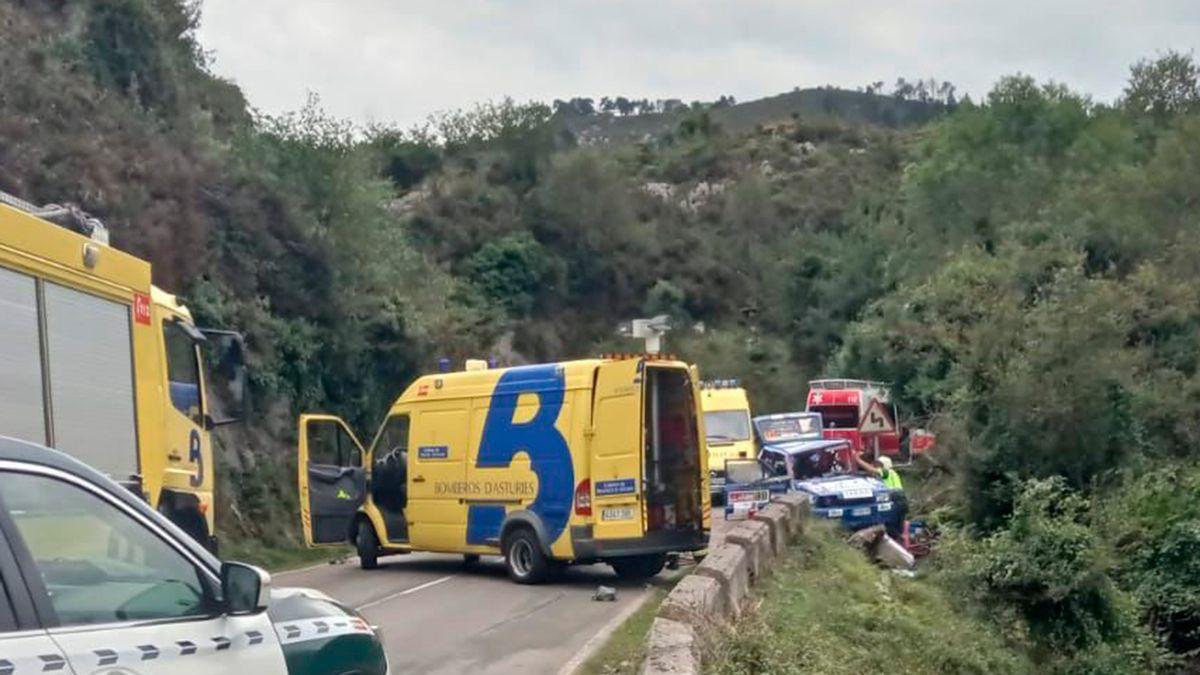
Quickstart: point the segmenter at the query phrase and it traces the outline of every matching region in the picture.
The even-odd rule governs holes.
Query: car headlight
[[[891,496],[890,492],[881,492],[876,494],[876,502],[891,502]]]

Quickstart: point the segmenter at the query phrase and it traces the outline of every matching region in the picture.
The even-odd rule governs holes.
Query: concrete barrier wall
[[[702,648],[718,629],[737,617],[752,585],[764,577],[777,558],[799,534],[809,513],[804,499],[794,495],[784,495],[748,520],[731,528],[722,544],[713,547],[694,572],[681,580],[662,603],[648,636],[647,655],[642,669],[643,675],[673,675],[696,674],[700,673]]]

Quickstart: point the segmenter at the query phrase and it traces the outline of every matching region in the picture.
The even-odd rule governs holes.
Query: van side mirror
[[[234,331],[207,329],[200,329],[206,339],[205,344],[206,359],[212,367],[213,375],[210,390],[218,393],[215,399],[220,402],[224,414],[219,417],[214,416],[210,424],[214,427],[237,422],[245,417],[247,401],[247,375],[245,361],[245,347],[243,335]]]
[[[267,572],[257,567],[237,562],[223,562],[221,568],[221,578],[223,609],[227,614],[236,615],[256,614],[267,609],[270,594],[271,578]]]

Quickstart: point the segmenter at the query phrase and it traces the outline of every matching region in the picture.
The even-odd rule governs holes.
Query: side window
[[[0,635],[6,632],[10,632],[16,629],[16,625],[15,618],[12,611],[11,603],[4,580],[0,578]],[[4,543],[0,543],[1,548]],[[1,551],[0,555],[4,555]]]
[[[163,324],[170,397],[173,406],[197,424],[202,424],[201,395],[198,359],[195,342],[173,320]]]
[[[377,504],[388,510],[395,511],[405,508],[407,501],[407,477],[408,449],[410,422],[409,415],[394,415],[387,421],[376,442],[372,452],[373,465],[372,495]]]
[[[392,458],[399,458],[402,464],[406,463],[408,448],[410,422],[408,414],[394,416],[388,419],[386,424],[380,435],[373,452],[373,457],[377,465],[385,461],[396,461]]]
[[[361,466],[361,452],[356,442],[339,423],[329,420],[313,420],[308,423],[308,441],[309,463],[314,464],[345,467],[354,466]]]
[[[7,509],[43,581],[59,622],[65,627],[119,622],[173,619],[211,614],[214,606],[200,571],[186,558],[123,511],[83,489],[52,478],[18,473],[0,473],[0,508]]]

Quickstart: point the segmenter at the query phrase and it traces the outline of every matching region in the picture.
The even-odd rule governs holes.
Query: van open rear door
[[[306,543],[310,546],[348,543],[351,524],[366,498],[366,474],[363,465],[363,452],[361,444],[342,420],[334,416],[305,414],[300,416],[298,473],[300,509]]]
[[[643,507],[642,444],[643,385],[644,363],[640,358],[602,363],[597,368],[592,426],[594,434],[591,444],[594,535],[596,539],[638,538],[645,532],[645,511]]]

